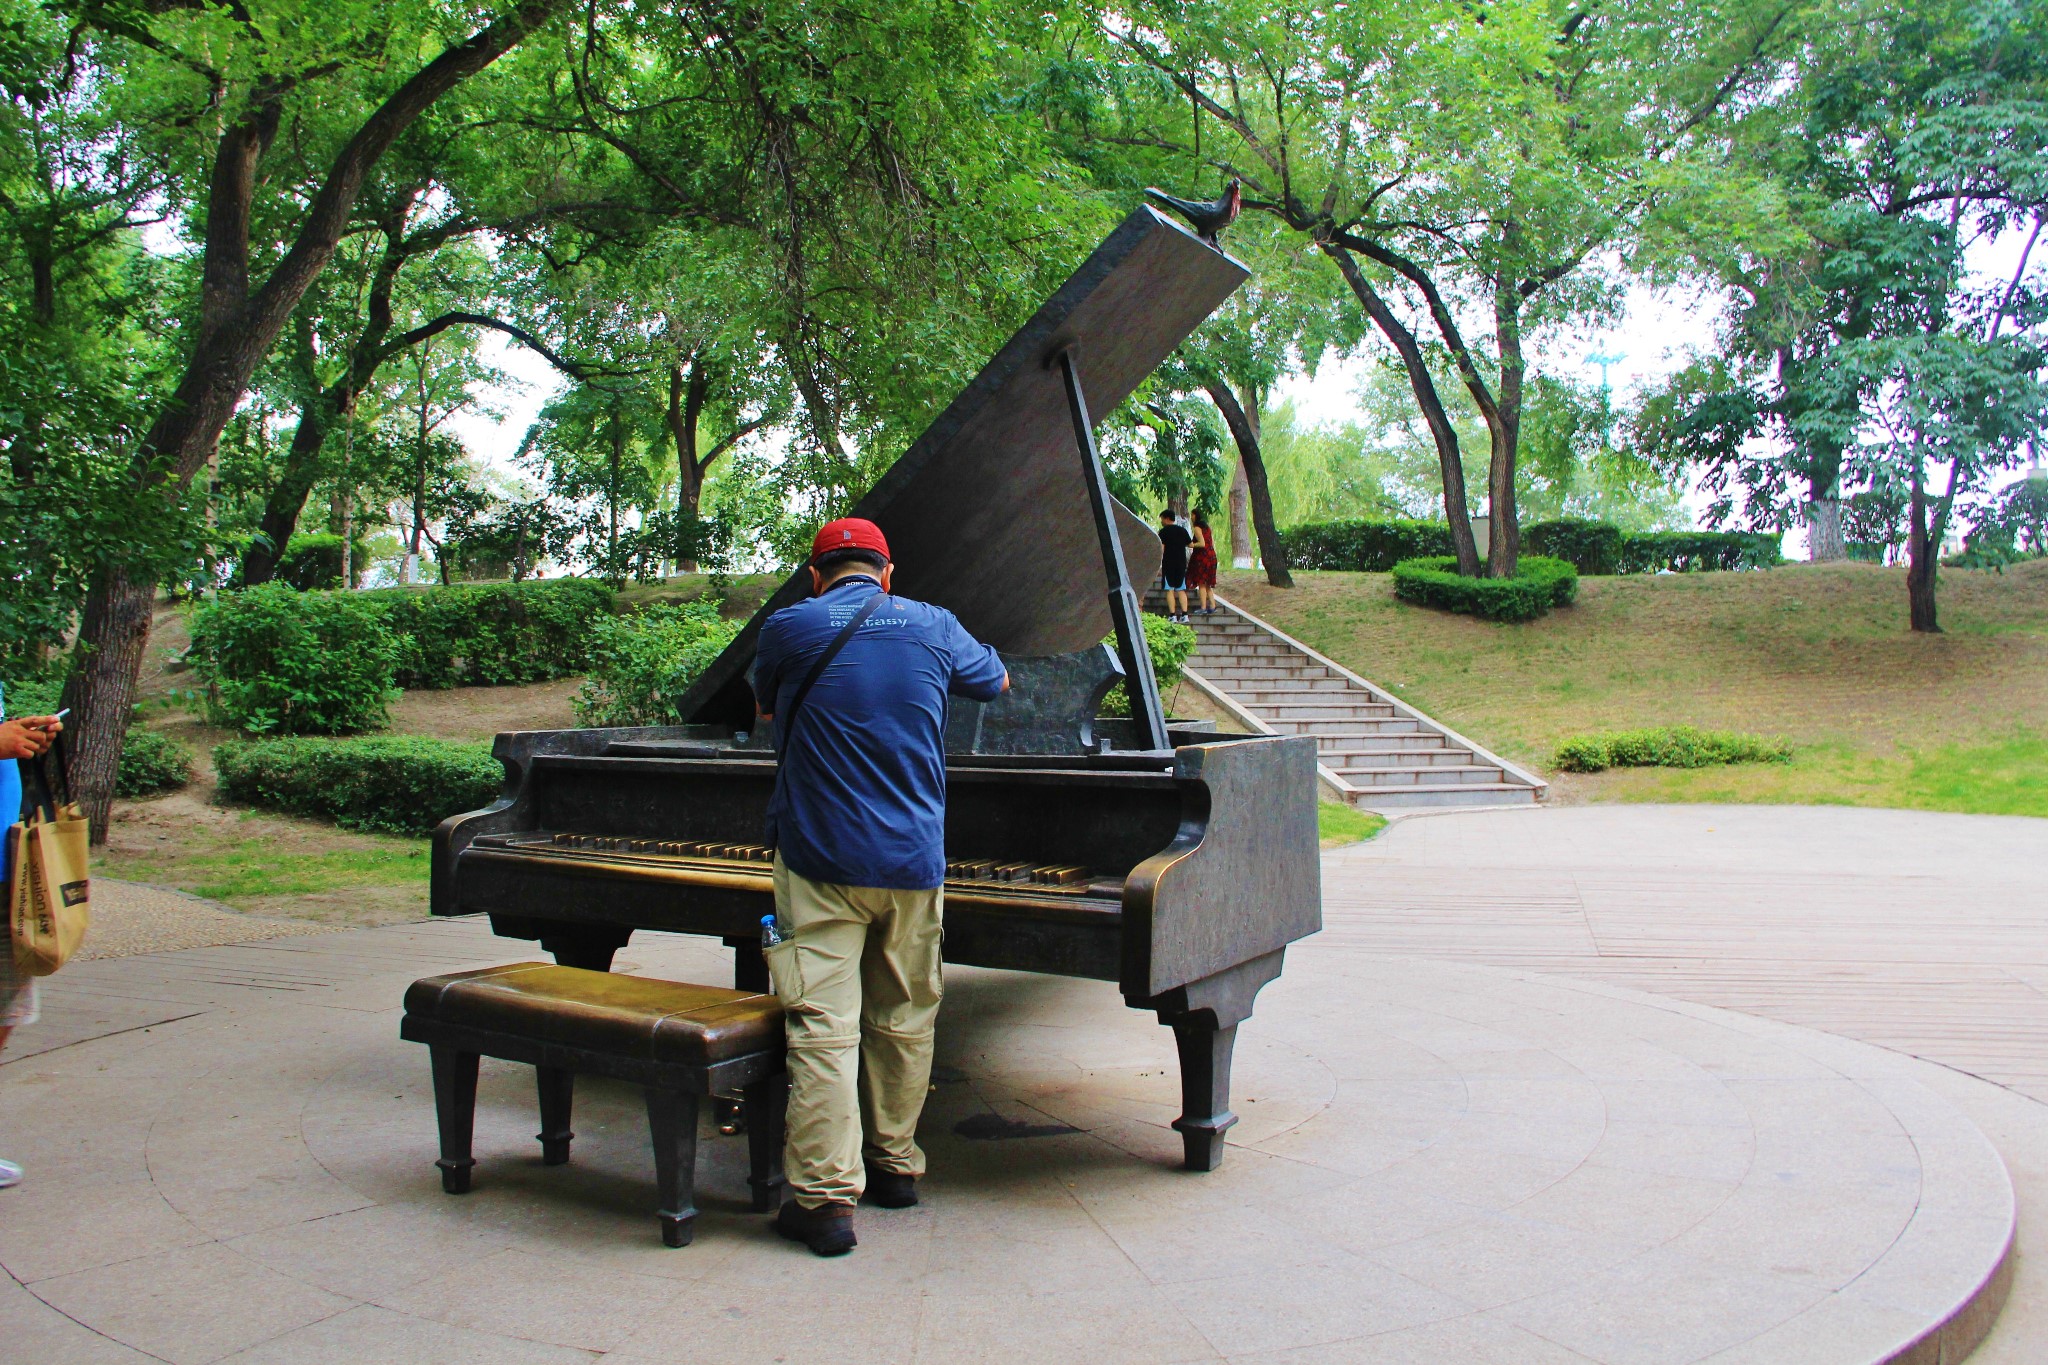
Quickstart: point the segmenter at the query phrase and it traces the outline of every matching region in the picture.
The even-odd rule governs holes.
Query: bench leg
[[[444,1192],[451,1194],[468,1193],[471,1184],[473,1126],[479,1067],[479,1054],[461,1051],[449,1046],[431,1045],[430,1050],[441,1154],[435,1164],[441,1170]]]
[[[787,1074],[779,1072],[744,1087],[743,1097],[750,1157],[749,1184],[752,1190],[754,1212],[772,1212],[778,1209],[786,1179],[782,1164],[787,1096]]]
[[[536,1136],[543,1146],[543,1164],[551,1166],[565,1164],[569,1161],[571,1140],[575,1137],[570,1127],[573,1104],[574,1073],[566,1068],[536,1067],[542,1131]]]
[[[655,1160],[659,1202],[657,1210],[665,1246],[684,1247],[692,1240],[695,1217],[694,1194],[698,1098],[695,1093],[648,1088],[645,1093]]]

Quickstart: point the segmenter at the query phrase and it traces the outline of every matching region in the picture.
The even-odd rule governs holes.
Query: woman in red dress
[[[1213,535],[1205,511],[1198,509],[1192,513],[1193,543],[1191,547],[1186,581],[1189,589],[1196,594],[1199,603],[1198,610],[1202,615],[1215,614],[1214,593],[1218,564]]]

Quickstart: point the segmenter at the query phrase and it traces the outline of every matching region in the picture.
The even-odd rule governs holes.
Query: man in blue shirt
[[[753,683],[763,722],[772,724],[781,763],[768,814],[780,942],[765,951],[775,988],[787,1012],[791,1091],[785,1164],[793,1196],[777,1215],[777,1229],[823,1256],[853,1249],[852,1206],[861,1198],[892,1209],[913,1205],[925,1161],[914,1134],[929,1084],[934,1024],[941,996],[940,952],[946,791],[943,741],[949,694],[989,701],[1009,686],[996,651],[972,638],[949,611],[888,594],[893,568],[884,536],[871,521],[842,518],[818,531],[811,561],[814,598],[770,616],[759,637]]]

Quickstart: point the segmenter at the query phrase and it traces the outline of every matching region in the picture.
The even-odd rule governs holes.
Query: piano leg
[[[771,981],[759,940],[753,937],[723,939],[725,943],[734,949],[735,958],[734,975],[734,989],[765,994],[772,991]]]
[[[1224,1135],[1238,1120],[1230,1106],[1231,1069],[1237,1025],[1250,1017],[1257,991],[1281,974],[1284,948],[1177,989],[1150,1002],[1161,1022],[1173,1028],[1182,1072],[1183,1114],[1171,1125],[1184,1136],[1185,1169],[1200,1171],[1216,1170],[1224,1155]]]
[[[559,965],[609,972],[614,954],[627,944],[633,931],[630,927],[559,923],[548,926],[539,936],[542,949],[551,954]]]
[[[1221,1165],[1225,1132],[1239,1121],[1229,1106],[1230,1074],[1237,1025],[1218,1026],[1207,1011],[1172,1022],[1182,1075],[1183,1113],[1171,1125],[1183,1135],[1186,1170],[1211,1171]]]

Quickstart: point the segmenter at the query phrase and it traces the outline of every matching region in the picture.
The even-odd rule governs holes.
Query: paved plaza
[[[2048,824],[1879,812],[1608,807],[1449,815],[1400,821],[1373,843],[1324,857],[1329,929],[1297,947],[1239,1041],[1234,1146],[1217,1173],[1180,1173],[1171,1036],[1100,983],[954,969],[925,1133],[934,1168],[920,1209],[862,1213],[858,1253],[823,1263],[777,1240],[745,1206],[741,1140],[705,1143],[696,1245],[664,1250],[655,1231],[644,1119],[635,1092],[594,1081],[580,1088],[573,1164],[540,1166],[530,1070],[485,1062],[473,1194],[439,1192],[425,1051],[396,1039],[399,993],[415,976],[533,955],[469,921],[327,933],[80,962],[50,983],[47,1016],[0,1065],[0,1150],[29,1166],[29,1183],[0,1195],[0,1338],[11,1361],[1015,1361],[1790,1362],[1955,1361],[2013,1279],[2013,1300],[1975,1360],[2040,1361],[2044,1288],[2024,1251],[2040,1220],[2048,1121],[2039,1065],[2048,910],[2027,869],[2048,865]],[[619,964],[649,975],[719,980],[728,956],[701,941],[641,935]]]

